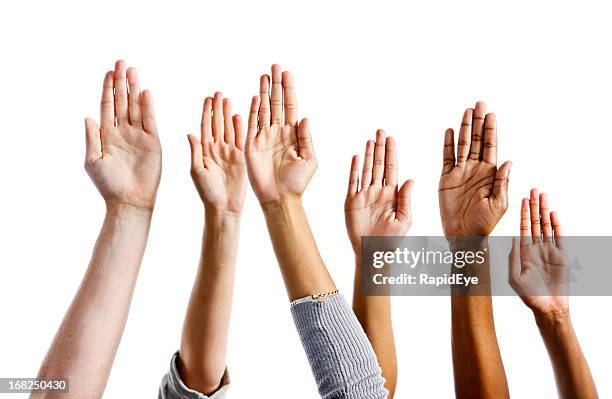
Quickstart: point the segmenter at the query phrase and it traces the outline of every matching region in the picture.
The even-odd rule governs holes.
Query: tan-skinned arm
[[[531,189],[530,199],[524,198],[521,205],[520,244],[515,239],[509,261],[509,279],[511,285],[524,302],[532,311],[552,363],[559,397],[566,399],[573,398],[590,399],[599,397],[587,362],[574,331],[569,311],[568,288],[569,282],[567,257],[563,248],[563,236],[562,225],[556,212],[550,212],[549,202],[546,193],[539,194],[537,189]]]
[[[269,233],[290,300],[318,293],[335,291],[335,286],[320,255],[302,206],[301,197],[317,167],[317,161],[314,153],[307,118],[298,123],[297,114],[297,103],[292,75],[288,71],[282,72],[280,66],[272,65],[272,76],[264,75],[260,77],[260,95],[253,98],[251,105],[245,152],[250,182],[264,212]]]
[[[232,115],[230,99],[223,99],[222,93],[216,93],[213,98],[207,97],[204,102],[200,141],[192,135],[188,136],[191,149],[191,176],[205,207],[205,219],[200,262],[183,327],[182,338],[179,353],[179,370],[184,383],[190,388],[207,395],[214,393],[222,384],[226,363],[226,356],[240,225],[240,219],[244,201],[246,185],[246,171],[244,165],[242,128],[239,115]]]
[[[408,180],[398,190],[397,167],[397,155],[395,143],[392,137],[385,138],[385,131],[379,130],[376,135],[376,141],[368,141],[366,145],[362,175],[360,180],[359,167],[359,158],[356,154],[352,159],[345,208],[345,217],[347,229],[356,260],[353,299],[353,310],[373,347],[382,370],[382,375],[385,379],[385,387],[389,392],[389,399],[394,397],[397,381],[397,362],[391,314],[391,302],[389,296],[366,296],[362,289],[361,250],[361,236],[404,236],[411,226],[410,195],[413,182]]]
[[[86,119],[86,170],[106,202],[106,216],[87,271],[40,368],[38,378],[60,377],[69,379],[69,393],[56,395],[62,398],[98,398],[102,396],[125,325],[135,285],[148,237],[150,223],[161,172],[161,149],[156,129],[150,92],[140,92],[136,71],[132,68],[126,70],[124,61],[117,61],[114,71],[108,72],[105,78],[101,106],[101,128],[91,119]],[[33,397],[55,397],[51,394],[33,395]]]
[[[301,201],[297,199],[283,199],[283,200],[263,205],[264,213],[268,230],[290,301],[314,294],[334,292],[336,287],[320,255],[306,217]]]
[[[486,114],[486,105],[479,101],[474,108],[467,109],[464,114],[458,140],[456,157],[453,130],[448,128],[445,135],[443,168],[439,189],[440,211],[445,234],[453,250],[474,250],[474,245],[480,248],[486,246],[486,239],[474,242],[469,239],[467,248],[462,248],[462,241],[453,241],[458,238],[480,237],[485,238],[490,234],[507,209],[507,195],[508,177],[511,164],[507,162],[497,169],[497,135],[495,114]],[[481,291],[480,296],[451,295],[452,325],[452,348],[456,397],[461,398],[505,398],[509,396],[505,373],[496,337],[490,293]],[[480,268],[480,282],[488,282],[488,258],[486,265]]]
[[[262,207],[270,236],[291,304],[291,313],[321,397],[326,399],[355,397],[386,398],[387,394],[374,351],[363,329],[342,295],[336,295],[336,287],[319,253],[301,202],[301,196],[316,170],[317,165],[307,119],[297,122],[297,106],[292,75],[288,72],[281,72],[279,65],[272,65],[272,77],[263,74],[260,79],[260,95],[253,98],[251,105],[245,155],[251,185]]]

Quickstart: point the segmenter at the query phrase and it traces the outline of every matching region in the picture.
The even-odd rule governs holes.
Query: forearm
[[[476,264],[468,265],[461,269],[453,268],[453,273],[460,269],[462,273],[478,277],[479,285],[472,289],[476,292],[466,291],[462,288],[452,289],[451,304],[452,330],[452,346],[453,364],[456,394],[457,398],[477,397],[482,398],[502,398],[509,397],[507,382],[495,331],[491,296],[490,295],[489,255],[486,241],[465,244],[451,245],[453,251],[470,251],[481,250],[485,251],[485,260],[481,265]]]
[[[138,208],[126,205],[108,205],[104,222],[87,271],[68,311],[65,316],[39,372],[39,378],[52,377],[64,377],[70,379],[70,393],[61,397],[95,398],[102,396],[125,325],[137,277],[147,241],[151,219],[151,210]]]
[[[589,367],[581,349],[570,318],[569,311],[541,314],[535,313],[535,318],[549,355],[554,371],[558,391],[561,398],[598,398],[597,391]]]
[[[356,253],[356,264],[353,297],[353,310],[356,316],[364,330],[372,346],[382,370],[382,375],[385,380],[385,387],[389,392],[388,398],[393,398],[395,392],[397,381],[397,362],[396,351],[393,332],[391,312],[390,296],[367,296],[363,293],[362,286],[362,275],[360,255]]]
[[[273,246],[281,271],[290,300],[320,293],[336,291],[336,287],[326,267],[321,258],[300,200],[295,199],[278,201],[262,206]]]
[[[193,288],[184,324],[179,355],[179,365],[181,376],[188,387],[206,394],[210,394],[219,388],[226,366],[226,352],[231,310],[235,271],[236,257],[239,239],[240,215],[232,213],[219,213],[206,212],[200,264]]]

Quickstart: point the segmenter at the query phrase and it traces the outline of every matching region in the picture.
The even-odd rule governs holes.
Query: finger
[[[243,125],[241,116],[238,114],[234,115],[233,114],[232,120],[235,137],[234,143],[235,147],[242,151],[244,148],[243,129]]]
[[[529,199],[523,197],[521,204],[521,213],[520,228],[521,246],[530,244],[531,242],[530,238],[531,234],[530,222],[529,213]]]
[[[116,115],[118,124],[124,123],[128,123],[128,105],[126,77],[126,66],[124,60],[120,60],[115,63],[114,82],[115,115]]]
[[[508,194],[509,176],[512,166],[512,161],[505,161],[500,167],[497,171],[494,180],[493,192],[492,193],[493,198],[502,209],[507,209],[508,203]]]
[[[110,71],[106,73],[104,80],[103,86],[100,109],[100,115],[101,127],[104,129],[115,126],[114,96],[113,92],[114,90],[114,71]]]
[[[397,153],[394,140],[392,137],[387,137],[385,145],[385,160],[384,173],[385,185],[394,187],[398,185],[397,178]]]
[[[308,119],[304,117],[298,126],[297,133],[299,156],[304,159],[314,159],[315,156],[310,132]]]
[[[232,111],[231,102],[229,98],[223,99],[223,108],[224,130],[224,139],[226,143],[234,145],[235,135],[233,123],[233,115]]]
[[[262,75],[260,79],[260,91],[259,98],[260,96],[259,115],[259,127],[266,128],[270,126],[270,108],[269,85],[269,79],[268,75]]]
[[[529,204],[530,208],[531,228],[532,241],[535,243],[541,241],[541,227],[540,223],[539,202],[539,195],[538,190],[534,188],[531,190]]]
[[[251,141],[254,139],[257,134],[258,126],[258,112],[260,105],[260,97],[255,95],[252,99],[249,113],[247,133],[247,147]]]
[[[372,168],[373,164],[375,143],[371,140],[367,140],[365,152],[362,173],[361,186],[361,190],[366,189],[371,185],[372,181]]]
[[[457,166],[465,166],[470,150],[471,135],[472,125],[472,121],[473,109],[469,108],[464,112],[460,130],[459,135],[457,149]]]
[[[550,214],[552,227],[554,234],[555,245],[562,250],[563,246],[563,236],[564,236],[562,227],[561,222],[558,216],[557,212],[551,212]]]
[[[141,95],[141,102],[142,112],[143,126],[146,132],[151,133],[149,134],[157,135],[157,129],[156,125],[153,98],[149,90],[144,90]]]
[[[137,72],[135,68],[131,67],[127,69],[127,79],[129,92],[128,93],[128,98],[129,120],[130,124],[140,127],[142,125],[142,121],[140,101],[140,85]]]
[[[270,102],[271,108],[271,124],[282,124],[283,120],[283,113],[282,98],[283,94],[282,81],[282,75],[281,68],[278,64],[273,64],[271,70],[272,79],[271,96]]]
[[[509,267],[508,271],[509,275],[509,281],[512,286],[513,282],[517,282],[520,276],[521,272],[520,249],[519,244],[517,239],[513,237],[512,240],[512,246],[511,251],[509,255]]]
[[[223,135],[224,122],[223,121],[223,96],[221,92],[216,92],[213,97],[212,110],[212,128],[213,138],[215,142],[218,142],[224,140]]]
[[[381,129],[379,129],[376,134],[376,140],[375,144],[373,165],[372,180],[372,184],[377,184],[382,185],[384,174],[384,167],[385,145],[385,132]]]
[[[482,141],[483,137],[484,123],[486,111],[486,107],[485,103],[478,101],[475,106],[472,120],[471,145],[469,155],[469,159],[476,160],[481,160],[482,158],[481,149],[482,151]]]
[[[411,191],[414,183],[412,180],[408,180],[403,183],[398,193],[397,200],[396,218],[404,223],[411,222]]]
[[[202,169],[204,164],[203,159],[202,146],[195,136],[188,134],[187,137],[190,145],[191,153],[191,168],[192,174]]]
[[[86,161],[94,161],[102,157],[102,146],[100,134],[100,130],[98,126],[94,120],[90,118],[85,118],[86,140]]]
[[[497,132],[496,117],[494,113],[490,113],[485,116],[484,131],[484,138],[483,161],[490,164],[495,165],[497,164]]]
[[[358,192],[359,182],[359,156],[355,154],[352,158],[349,178],[347,194],[347,197],[354,195]]]
[[[539,200],[540,207],[541,227],[544,238],[544,241],[548,242],[552,242],[553,235],[551,222],[549,204],[547,195],[545,193],[541,193],[540,196],[540,202]]]
[[[208,143],[214,141],[212,130],[212,107],[213,99],[210,97],[206,97],[203,104],[203,109],[201,121],[201,139],[202,143]]]
[[[292,126],[296,126],[298,121],[297,116],[297,100],[294,85],[293,77],[291,73],[287,71],[282,73],[283,98],[285,117],[285,124]]]
[[[453,129],[447,129],[445,133],[444,141],[443,158],[443,166],[442,173],[443,175],[451,171],[455,165],[454,137],[454,133]]]

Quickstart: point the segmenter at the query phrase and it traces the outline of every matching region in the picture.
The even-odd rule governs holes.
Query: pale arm
[[[74,299],[56,335],[39,372],[38,378],[60,377],[69,379],[70,393],[57,395],[63,398],[98,398],[102,396],[125,325],[135,285],[147,240],[151,218],[151,211],[129,206],[118,205],[109,207],[87,271]]]
[[[106,203],[106,216],[87,271],[44,360],[39,371],[39,378],[60,377],[69,378],[69,394],[61,394],[61,398],[98,398],[102,396],[124,328],[147,240],[161,173],[161,148],[156,127],[151,93],[145,90],[141,94],[136,69],[126,69],[125,61],[116,61],[115,71],[109,71],[105,76],[102,93],[100,129],[92,119],[86,118],[86,153],[85,168]]]

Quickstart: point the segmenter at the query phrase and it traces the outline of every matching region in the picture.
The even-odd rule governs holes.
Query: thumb
[[[404,182],[399,190],[397,200],[397,209],[396,211],[398,219],[403,222],[407,222],[411,220],[411,209],[410,211],[411,203],[411,191],[414,183],[411,179]]]
[[[191,172],[194,173],[201,169],[203,165],[203,159],[202,148],[199,141],[194,135],[188,134],[187,137],[190,145],[191,153]]]
[[[497,171],[495,177],[493,190],[493,194],[494,200],[498,202],[502,209],[507,209],[508,205],[508,190],[509,176],[512,165],[512,161],[506,161]]]
[[[102,154],[102,146],[99,128],[97,124],[94,120],[90,118],[85,118],[86,140],[86,161],[93,161],[101,158]]]
[[[311,136],[309,128],[309,123],[307,118],[305,118],[299,123],[297,131],[297,136],[299,152],[300,157],[307,159],[314,159],[315,157]]]

